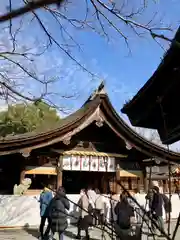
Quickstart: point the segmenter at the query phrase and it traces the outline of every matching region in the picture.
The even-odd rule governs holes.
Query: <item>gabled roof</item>
[[[81,108],[77,111],[69,116],[65,118],[60,122],[59,126],[52,130],[38,134],[23,134],[18,136],[8,137],[0,140],[0,155],[2,155],[17,152],[21,152],[35,149],[54,144],[68,138],[80,131],[91,123],[95,120],[105,121],[112,130],[131,147],[136,149],[141,152],[150,157],[152,156],[156,156],[162,159],[172,160],[170,161],[176,162],[180,160],[180,154],[165,149],[152,143],[145,139],[140,136],[127,125],[118,114],[113,107],[108,96],[104,90],[104,85],[101,85],[99,89],[95,91]]]

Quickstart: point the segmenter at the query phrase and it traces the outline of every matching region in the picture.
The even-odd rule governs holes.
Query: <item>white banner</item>
[[[106,172],[106,168],[105,159],[104,157],[99,157],[99,171],[102,172]]]
[[[90,169],[90,157],[88,156],[82,156],[81,159],[81,170],[84,171],[89,171]]]
[[[116,171],[115,162],[115,158],[113,157],[107,157],[89,156],[64,156],[63,159],[63,170],[70,171],[91,171],[110,172],[114,172]]]
[[[98,171],[98,165],[99,165],[98,161],[98,157],[94,156],[91,156],[90,161],[90,171]]]
[[[109,157],[108,160],[108,164],[107,171],[110,172],[116,172],[115,162],[115,158],[113,157]]]
[[[81,169],[81,157],[79,156],[73,156],[71,157],[72,163],[72,170],[76,171],[80,171]]]
[[[63,156],[63,170],[71,170],[71,156]]]

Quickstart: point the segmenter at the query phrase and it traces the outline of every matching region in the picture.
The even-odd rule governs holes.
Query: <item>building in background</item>
[[[163,166],[159,165],[161,166],[155,165],[157,166],[147,167],[146,166],[146,171],[148,182],[148,183],[151,187],[156,182],[158,185],[162,190],[162,192],[167,193],[169,193],[169,181],[170,179],[171,187],[171,193],[176,193],[177,189],[177,187],[180,187],[180,176],[178,172],[178,165],[171,165],[170,167],[170,171],[169,170],[169,166],[167,165]],[[168,173],[170,172],[170,174]]]
[[[122,120],[113,107],[104,88],[102,83],[99,88],[95,91],[78,111],[63,119],[59,125],[52,130],[38,134],[31,133],[12,137],[11,135],[0,141],[0,191],[6,193],[12,193],[14,185],[20,183],[25,178],[31,178],[32,183],[28,193],[33,194],[40,191],[44,185],[51,184],[55,190],[59,186],[63,185],[68,193],[75,194],[79,193],[81,189],[90,185],[99,188],[102,193],[113,192],[118,194],[121,190],[120,183],[130,191],[138,187],[142,190],[147,190],[147,181],[146,166],[153,163],[153,159],[148,162],[142,161],[153,156],[157,156],[161,159],[165,158],[166,160],[177,161],[180,159],[180,154],[168,151],[142,138],[135,132]]]

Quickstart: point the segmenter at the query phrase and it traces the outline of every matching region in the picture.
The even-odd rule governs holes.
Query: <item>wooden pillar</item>
[[[144,178],[143,176],[144,184],[144,192],[147,193],[148,191],[148,181],[146,173],[144,173]]]
[[[63,172],[63,155],[60,155],[60,156],[57,162],[57,189],[62,186],[62,182]]]
[[[165,180],[163,180],[163,193],[165,193]]]
[[[139,176],[137,179],[137,188],[139,192],[141,189],[141,180]]]
[[[116,171],[116,193],[119,194],[121,190],[120,183],[119,185],[120,181],[120,167],[118,164]]]
[[[169,192],[168,189],[168,180],[165,180],[165,192],[168,193]]]
[[[143,189],[146,194],[148,191],[148,186],[149,188],[148,184],[149,186],[148,181],[148,179],[146,169],[147,168],[143,167],[143,174],[142,179],[143,177],[142,181],[143,179],[143,185],[144,189]],[[150,174],[151,176],[151,173]]]

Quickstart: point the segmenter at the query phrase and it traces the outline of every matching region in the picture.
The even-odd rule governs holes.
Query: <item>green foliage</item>
[[[57,115],[57,111],[49,106],[49,105],[41,101],[40,102],[31,104],[18,104],[10,106],[9,106],[7,111],[0,112],[0,136],[5,136],[11,134],[15,135],[16,134],[22,134],[28,132],[32,132],[34,131],[39,132],[53,128],[55,124],[57,124],[60,120],[59,116]]]

